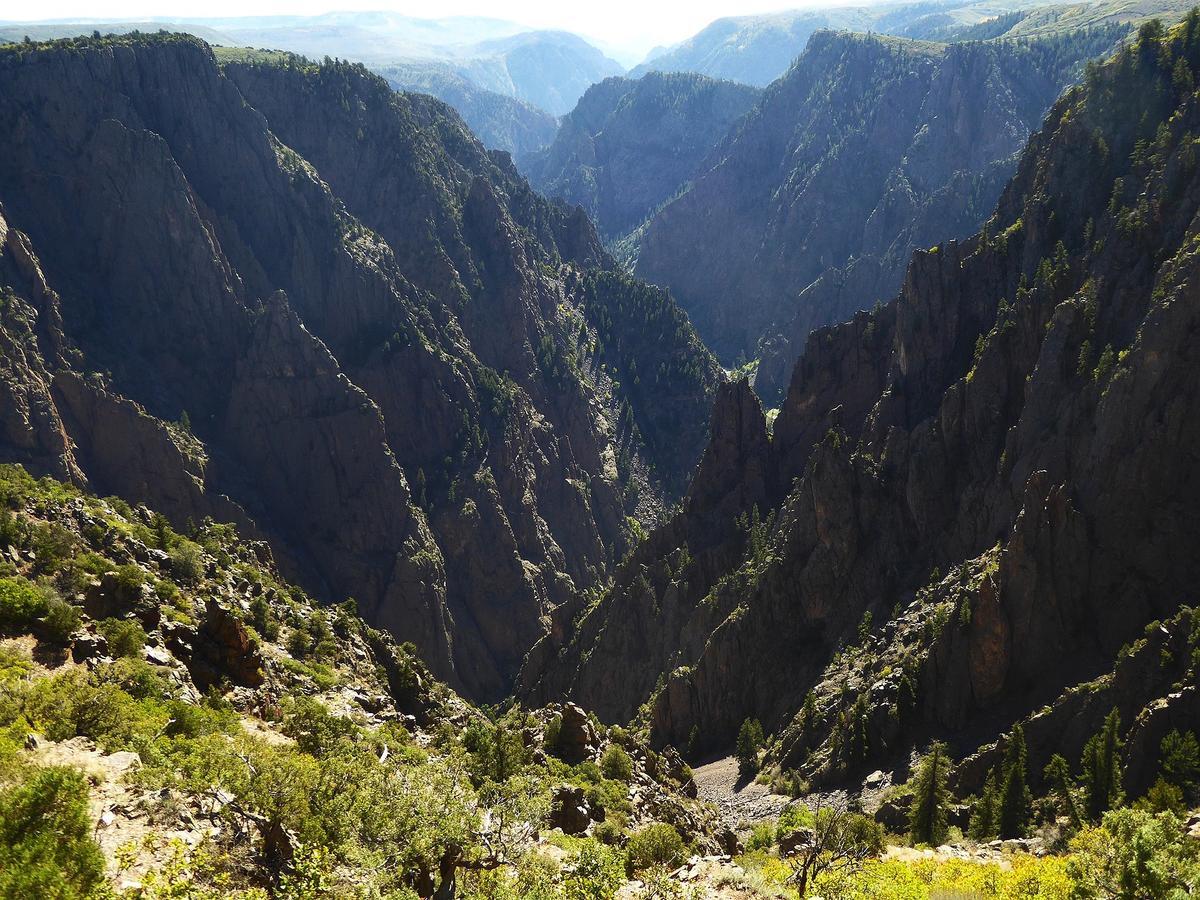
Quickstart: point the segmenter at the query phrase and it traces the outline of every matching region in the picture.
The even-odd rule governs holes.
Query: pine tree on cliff
[[[945,743],[935,742],[920,764],[916,779],[913,801],[910,813],[910,833],[913,843],[924,843],[935,846],[944,842],[948,829],[948,808],[951,798],[948,783],[950,761]]]
[[[1082,821],[1072,779],[1069,765],[1066,759],[1058,754],[1054,754],[1044,770],[1044,777],[1050,787],[1050,793],[1054,800],[1058,813],[1067,817],[1073,830],[1077,830],[1082,826]]]
[[[990,839],[995,836],[999,831],[998,816],[999,790],[1000,780],[997,768],[993,768],[987,778],[982,792],[973,809],[969,829],[969,836],[978,840]]]
[[[1101,730],[1088,741],[1084,748],[1082,762],[1086,799],[1087,815],[1094,821],[1099,821],[1105,812],[1119,805],[1123,798],[1122,779],[1120,755],[1122,744],[1120,737],[1120,715],[1115,707],[1106,718]]]
[[[1023,731],[1020,725],[1015,725],[1009,739],[1005,757],[999,821],[1000,838],[1007,839],[1024,837],[1028,832],[1032,801],[1032,796],[1028,785],[1027,752]]]

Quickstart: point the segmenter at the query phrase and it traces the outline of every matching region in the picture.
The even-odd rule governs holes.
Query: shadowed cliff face
[[[652,72],[637,80],[611,78],[592,86],[564,119],[551,146],[522,161],[522,169],[541,193],[584,207],[606,239],[617,238],[636,228],[675,194],[697,173],[697,168],[734,122],[749,110],[761,92],[747,86],[691,74],[665,74]]]
[[[368,619],[417,644],[438,673],[478,697],[500,697],[553,607],[592,583],[625,547],[625,514],[653,518],[695,465],[720,371],[669,298],[620,276],[590,273],[608,263],[586,218],[549,205],[532,193],[504,155],[488,155],[453,112],[433,98],[392,93],[383,81],[351,65],[218,68],[207,46],[169,35],[15,47],[0,53],[0,94],[3,322],[3,455],[38,469],[156,505],[180,523],[210,515],[271,539],[284,568],[324,600],[353,596]],[[642,338],[647,322],[672,323],[652,345]],[[666,411],[646,396],[656,385],[675,400]],[[648,385],[620,382],[631,365]],[[682,424],[683,443],[664,440]]]
[[[1035,712],[1030,764],[1037,773],[1053,751],[1075,758],[1113,704],[1130,723],[1148,702],[1166,695],[1182,668],[1131,687],[1151,650],[1123,663],[1091,694],[1064,690],[1112,669],[1122,645],[1197,597],[1200,480],[1196,475],[1200,390],[1197,230],[1200,183],[1192,136],[1200,130],[1200,108],[1188,74],[1200,67],[1200,19],[1122,54],[1058,103],[1030,143],[983,234],[914,255],[898,296],[883,308],[811,334],[769,443],[755,437],[757,404],[722,392],[701,472],[722,471],[730,458],[751,477],[718,484],[701,504],[698,483],[682,514],[652,535],[618,574],[617,585],[569,632],[547,637],[531,654],[520,683],[535,698],[543,687],[620,714],[639,708],[657,743],[683,745],[697,727],[700,750],[730,747],[743,717],[757,716],[776,738],[771,760],[820,784],[855,777],[883,763],[900,761],[933,735],[949,737],[961,755]],[[1144,745],[1190,710],[1191,692],[1139,717],[1135,737]],[[966,791],[975,790],[997,749],[986,747],[956,775]],[[670,637],[630,662],[624,647],[661,621]],[[702,528],[707,544],[692,543],[705,515],[717,510],[727,529]],[[1185,620],[1162,630],[1174,642],[1189,626]]]
[[[638,239],[637,274],[672,290],[707,341],[722,359],[763,357],[755,387],[771,407],[780,405],[789,373],[811,329],[840,321],[895,294],[913,250],[974,233],[992,209],[1015,164],[1015,155],[1083,60],[1108,48],[1119,37],[1115,31],[1073,36],[1070,42],[1023,45],[978,43],[947,45],[819,31],[790,70],[766,90],[758,104],[709,155],[690,189],[656,213]]]

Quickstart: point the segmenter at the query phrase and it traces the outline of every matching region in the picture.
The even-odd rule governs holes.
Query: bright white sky
[[[0,20],[31,20],[98,18],[109,20],[133,20],[153,17],[188,18],[286,14],[313,15],[336,10],[389,10],[412,16],[432,18],[459,15],[479,15],[514,21],[534,27],[568,30],[618,46],[673,44],[695,33],[716,18],[817,5],[826,6],[841,5],[852,0],[792,0],[609,0],[491,0],[445,0],[413,2],[409,0],[99,0],[0,0]]]

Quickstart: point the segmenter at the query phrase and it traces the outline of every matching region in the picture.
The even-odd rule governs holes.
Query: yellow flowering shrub
[[[989,863],[961,860],[922,859],[913,861],[891,860],[873,860],[853,874],[833,873],[819,881],[814,892],[827,900],[927,900],[939,897],[984,898],[1000,900],[1069,900],[1072,883],[1067,873],[1066,860],[1060,857],[1037,858],[1022,853],[1005,858],[1004,863]]]

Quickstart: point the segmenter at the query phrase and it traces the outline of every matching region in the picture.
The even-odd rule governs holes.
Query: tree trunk
[[[439,864],[439,873],[440,879],[438,887],[433,896],[433,900],[454,900],[456,893],[456,876],[460,853],[456,850],[449,850],[443,856]]]

